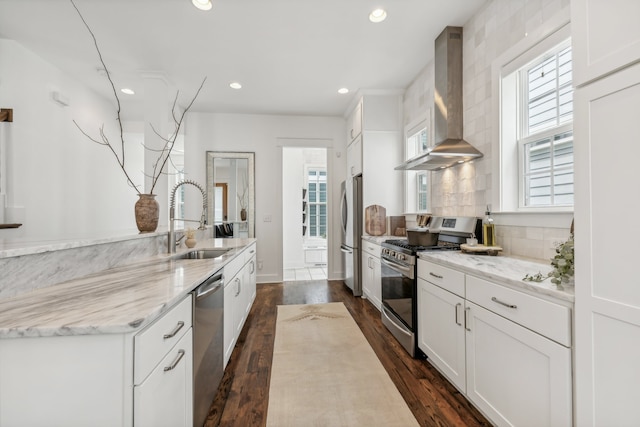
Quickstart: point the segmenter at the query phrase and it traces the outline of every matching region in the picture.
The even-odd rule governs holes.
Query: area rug
[[[396,426],[400,427],[419,426],[415,418],[343,303],[329,303],[310,305],[279,305],[278,309],[269,395],[267,426],[279,427],[290,426]]]

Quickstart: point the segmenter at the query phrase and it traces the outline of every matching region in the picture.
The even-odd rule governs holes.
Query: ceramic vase
[[[142,233],[153,232],[157,229],[159,218],[159,203],[155,200],[156,194],[139,194],[139,199],[135,205],[135,217],[138,230]]]
[[[241,209],[240,213],[241,219],[242,221],[246,221],[247,216],[247,212],[245,208]]]

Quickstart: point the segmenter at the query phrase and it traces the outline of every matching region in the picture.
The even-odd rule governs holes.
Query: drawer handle
[[[434,277],[439,279],[443,279],[443,276],[435,274],[436,273],[430,272],[429,274]]]
[[[172,338],[183,328],[184,324],[184,322],[183,321],[179,321],[174,329],[174,330],[169,333],[164,335],[163,338],[164,339],[168,339]]]
[[[468,308],[465,308],[464,317],[465,326],[464,326],[467,331],[471,331],[471,329],[469,327],[468,313],[470,312],[470,307],[466,307]]]
[[[185,351],[181,349],[178,352],[177,358],[173,361],[173,363],[169,366],[164,367],[164,372],[170,371],[176,368],[176,367],[183,357],[185,353]]]
[[[455,306],[455,321],[457,325],[462,326],[462,325],[459,321],[459,312],[458,308],[462,306],[462,304],[461,303],[457,303]]]
[[[496,297],[492,297],[491,299],[492,301],[511,309],[517,309],[517,305],[506,303],[497,299]]]

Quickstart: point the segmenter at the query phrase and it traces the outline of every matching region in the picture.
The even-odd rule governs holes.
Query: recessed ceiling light
[[[201,10],[205,10],[206,11],[211,9],[212,8],[212,4],[210,0],[192,0],[192,4],[196,7]]]
[[[374,23],[378,23],[383,21],[385,20],[387,16],[387,12],[383,9],[378,8],[372,11],[369,16],[369,20]]]
[[[128,95],[134,95],[135,93],[132,89],[126,88],[122,88],[121,91],[122,92]]]
[[[234,89],[241,89],[242,87],[242,85],[238,82],[233,82],[229,84],[230,87]]]
[[[339,94],[346,94],[350,91],[348,90],[350,89],[342,87],[344,88],[340,88],[338,91]]]

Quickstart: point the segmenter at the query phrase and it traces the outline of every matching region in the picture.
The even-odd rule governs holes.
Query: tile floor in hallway
[[[300,268],[288,269],[284,269],[284,274],[283,281],[292,281],[315,280],[322,280],[327,279],[327,269],[326,265],[322,265],[318,266]]]

